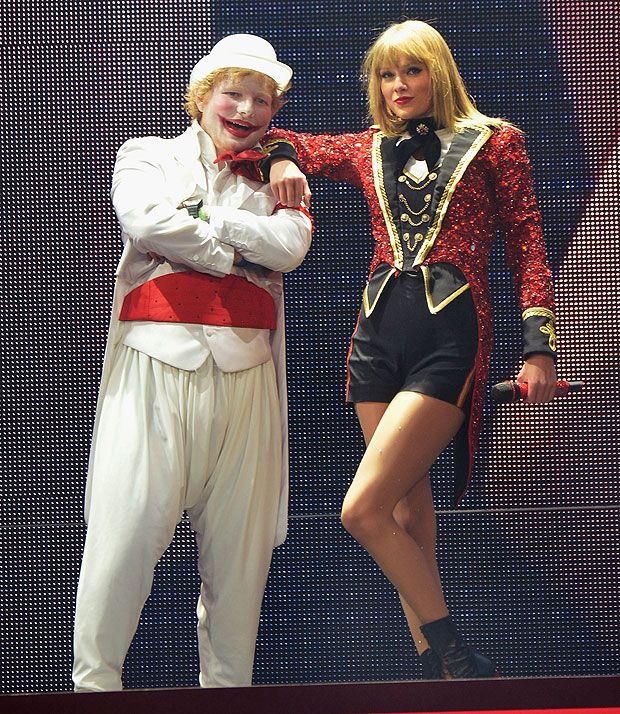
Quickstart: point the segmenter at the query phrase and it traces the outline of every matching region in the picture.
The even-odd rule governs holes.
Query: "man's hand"
[[[153,252],[148,252],[147,254],[150,259],[155,261],[161,264],[162,263],[166,261],[166,258],[163,256]]]
[[[311,197],[311,192],[305,176],[296,165],[295,163],[285,158],[273,159],[270,170],[270,184],[273,192],[278,202],[285,206],[294,208],[298,207],[303,199],[305,205],[309,208]]]
[[[528,382],[528,389],[527,402],[532,403],[542,403],[551,401],[555,395],[557,380],[557,376],[555,364],[553,358],[545,354],[539,353],[530,355],[524,362],[523,366],[516,379],[518,383]]]

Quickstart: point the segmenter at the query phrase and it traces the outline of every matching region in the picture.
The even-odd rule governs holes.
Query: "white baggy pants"
[[[117,350],[101,410],[91,458],[92,497],[76,605],[73,678],[76,691],[120,690],[122,665],[152,586],[154,567],[173,538],[176,526],[186,509],[196,535],[202,586],[197,608],[201,686],[250,686],[260,610],[274,544],[281,476],[281,423],[273,362],[269,362],[241,372],[225,373],[216,368],[211,357],[195,372],[179,370],[122,345]]]

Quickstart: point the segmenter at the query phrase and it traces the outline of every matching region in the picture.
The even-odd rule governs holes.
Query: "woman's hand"
[[[270,171],[270,184],[273,192],[278,202],[286,206],[295,208],[299,206],[302,200],[308,208],[310,204],[311,192],[305,176],[296,165],[295,163],[285,158],[273,159]]]
[[[518,383],[528,382],[528,393],[526,401],[530,403],[542,403],[551,401],[555,394],[557,379],[555,363],[552,357],[542,353],[537,353],[529,356],[524,362],[523,366],[516,379]]]

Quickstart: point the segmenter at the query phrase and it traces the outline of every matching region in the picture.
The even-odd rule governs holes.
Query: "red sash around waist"
[[[227,275],[221,278],[193,271],[167,274],[148,281],[127,294],[123,303],[119,319],[125,321],[144,321],[171,322],[268,329],[276,329],[275,303],[270,293],[239,276]]]

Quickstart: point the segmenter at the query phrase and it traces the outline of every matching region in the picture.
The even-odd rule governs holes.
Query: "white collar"
[[[210,136],[200,125],[198,121],[194,119],[190,127],[195,134],[199,149],[199,157],[203,164],[214,164],[214,160],[216,156],[216,152],[214,144]]]
[[[204,130],[195,118],[190,126],[190,128],[196,137],[199,148],[199,157],[204,165],[209,165],[207,164],[215,165],[214,160],[216,157],[216,151],[215,146],[209,134]],[[262,150],[259,142],[252,147],[247,147],[252,149]]]

